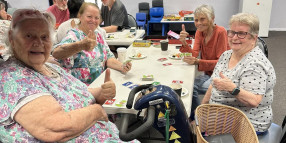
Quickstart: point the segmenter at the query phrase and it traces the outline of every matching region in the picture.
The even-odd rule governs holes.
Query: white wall
[[[218,25],[225,26],[223,27],[228,28],[228,22],[231,16],[231,15],[235,14],[240,11],[239,10],[239,0],[163,0],[164,2],[164,10],[165,14],[176,13],[181,10],[195,10],[196,7],[202,4],[206,4],[211,5],[214,7],[215,11],[215,17],[216,15],[215,21]],[[270,31],[274,30],[275,31],[286,31],[286,0],[273,0],[272,7],[270,27]],[[138,11],[138,3],[143,2],[147,2],[151,5],[149,6],[152,7],[152,0],[121,0],[125,5],[127,9],[127,12],[134,16]]]
[[[270,21],[270,31],[286,31],[286,7],[285,9],[286,4],[286,0],[273,0],[272,7],[272,9]]]
[[[232,15],[239,11],[239,0],[164,0],[164,8],[165,14],[176,13],[181,10],[194,10],[198,6],[202,4],[208,4],[213,6],[215,10],[215,14],[216,16],[215,20],[217,24],[228,28],[228,21]],[[286,0],[273,0],[272,9],[271,15],[270,30],[286,31]],[[22,8],[33,7],[42,10],[48,9],[49,4],[48,0],[7,0],[10,6],[17,8]],[[135,17],[135,16],[138,11],[138,3],[143,2],[148,2],[152,8],[152,0],[120,0],[125,4],[128,13],[129,13]]]
[[[15,8],[34,8],[40,10],[46,10],[49,6],[49,1],[47,0],[5,0],[7,1],[9,6]]]

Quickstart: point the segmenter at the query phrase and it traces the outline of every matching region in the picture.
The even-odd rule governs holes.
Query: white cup
[[[122,47],[118,47],[120,48],[117,48],[118,60],[122,63],[125,61],[127,52],[127,49]]]

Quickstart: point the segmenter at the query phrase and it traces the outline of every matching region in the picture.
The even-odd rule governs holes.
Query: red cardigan
[[[213,72],[215,66],[221,54],[225,51],[230,49],[228,45],[227,38],[227,33],[224,27],[218,26],[216,25],[214,28],[213,35],[206,45],[205,43],[204,45],[204,40],[205,38],[202,32],[201,32],[197,30],[195,36],[195,41],[193,49],[191,49],[189,45],[183,46],[180,48],[180,52],[184,53],[185,52],[191,52],[193,57],[198,57],[199,55],[200,50],[201,52],[201,58],[199,63],[198,68],[199,71],[203,71],[207,74],[211,76]]]

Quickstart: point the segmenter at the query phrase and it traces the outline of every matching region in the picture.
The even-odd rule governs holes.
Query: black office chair
[[[137,25],[136,19],[131,15],[129,13],[128,16],[129,28],[134,27],[136,27],[136,30],[138,26]]]
[[[149,17],[149,10],[150,8],[149,3],[145,2],[142,2],[138,4],[139,13],[146,13],[147,22],[150,18]]]
[[[268,59],[268,49],[266,44],[264,40],[260,37],[258,37],[257,45],[258,45],[260,49],[264,52],[265,55]]]
[[[163,7],[163,0],[152,0],[152,7]]]

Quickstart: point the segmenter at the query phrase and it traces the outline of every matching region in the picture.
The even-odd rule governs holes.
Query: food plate
[[[170,54],[169,57],[171,59],[177,60],[181,60],[182,58],[181,53],[178,53],[174,54]]]
[[[134,55],[128,57],[131,59],[136,59],[134,60],[139,59],[143,59],[147,57],[146,55],[141,54],[140,56]]]
[[[182,87],[182,91],[181,96],[182,97],[186,95],[188,95],[188,90],[186,88]]]

